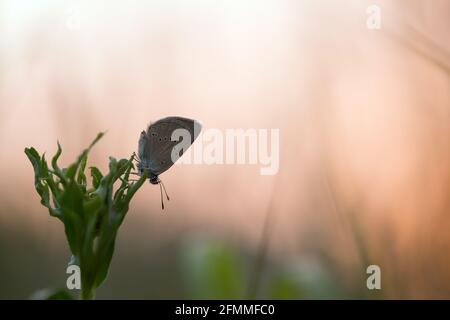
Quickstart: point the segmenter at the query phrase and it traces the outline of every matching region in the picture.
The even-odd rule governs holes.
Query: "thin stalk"
[[[251,277],[249,282],[248,293],[248,299],[251,300],[256,299],[260,289],[262,276],[266,260],[269,244],[271,228],[273,228],[273,211],[274,195],[275,191],[272,191],[272,195],[266,212],[262,234],[257,253],[254,266],[254,270]]]

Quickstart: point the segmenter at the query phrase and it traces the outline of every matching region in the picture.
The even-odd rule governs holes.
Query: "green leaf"
[[[68,180],[73,180],[75,177],[76,172],[78,168],[78,162],[72,164],[67,168],[65,170],[65,175]]]
[[[63,215],[65,230],[69,245],[73,254],[77,255],[80,249],[84,230],[83,226],[85,221],[83,203],[83,196],[81,188],[72,180],[67,186],[61,197],[61,208]]]
[[[78,181],[82,181],[85,180],[84,171],[86,165],[87,159],[88,154],[93,146],[103,137],[104,133],[100,132],[96,137],[87,149],[84,150],[75,163],[68,167],[66,175],[71,179],[74,178],[77,171],[79,168],[79,174],[77,178]]]
[[[101,179],[103,178],[103,176],[101,172],[98,168],[94,167],[90,167],[90,170],[92,178],[92,183],[94,188],[96,189],[99,187]]]
[[[77,177],[77,182],[79,185],[86,186],[86,177],[84,172],[86,167],[87,159],[87,154],[81,159]]]
[[[102,207],[103,205],[102,199],[96,194],[93,194],[90,199],[86,200],[83,205],[83,211],[87,213],[88,216],[92,216],[98,213]]]
[[[98,133],[96,137],[90,145],[88,149],[90,150],[100,139],[104,136],[105,132],[101,132],[99,133]]]
[[[144,172],[141,176],[139,180],[131,185],[129,188],[127,193],[125,197],[125,203],[128,205],[132,198],[139,188],[143,185],[146,180],[148,176],[148,174],[147,170],[144,170]]]
[[[37,192],[41,198],[41,204],[47,208],[48,208],[51,215],[57,215],[55,211],[51,206],[50,199],[48,170],[44,155],[40,157],[38,152],[33,148],[25,148],[25,152],[27,156],[32,164],[34,170],[35,184],[35,188]]]
[[[59,167],[57,163],[58,160],[62,152],[62,149],[58,140],[57,144],[58,148],[56,153],[52,159],[52,165],[53,171],[52,173],[56,175],[60,180],[63,185],[66,185],[66,180],[64,174],[64,173]]]
[[[95,284],[95,288],[99,286],[103,283],[107,276],[114,251],[116,235],[117,235],[117,228],[113,228],[105,232],[99,236],[99,247],[98,254],[99,252],[98,261],[97,272],[94,284]]]
[[[58,148],[56,153],[52,159],[52,167],[55,171],[59,171],[60,169],[57,164],[57,162],[62,152],[62,149],[58,140],[57,143]]]

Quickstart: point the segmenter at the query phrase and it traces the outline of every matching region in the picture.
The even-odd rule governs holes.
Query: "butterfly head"
[[[150,173],[149,180],[150,183],[155,185],[159,183],[160,181],[158,177],[159,176],[154,175]]]

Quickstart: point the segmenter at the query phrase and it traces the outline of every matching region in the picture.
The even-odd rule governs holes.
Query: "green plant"
[[[127,159],[117,160],[111,156],[109,160],[109,172],[104,176],[97,167],[90,167],[91,182],[89,183],[85,173],[89,151],[102,137],[104,133],[100,133],[87,149],[83,151],[76,161],[66,168],[60,168],[57,163],[62,151],[59,141],[57,151],[52,160],[50,169],[45,158],[45,154],[40,155],[34,148],[25,148],[25,152],[33,166],[35,177],[35,188],[41,199],[40,203],[49,210],[50,215],[62,221],[72,256],[70,263],[79,265],[81,273],[81,299],[94,299],[96,290],[106,278],[114,250],[115,240],[120,226],[128,211],[130,202],[136,192],[146,180],[147,171],[136,182],[130,181],[130,175],[133,165],[134,155]]]

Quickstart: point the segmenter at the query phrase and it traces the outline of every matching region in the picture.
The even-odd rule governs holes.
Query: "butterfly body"
[[[144,147],[140,145],[143,144],[147,143],[146,131],[142,131],[141,134],[139,141],[138,156],[139,160],[137,164],[138,175],[142,175],[143,173],[146,168],[148,172],[149,182],[153,184],[158,184],[158,175],[153,172],[152,170],[152,166],[149,158],[146,158],[144,154]]]

